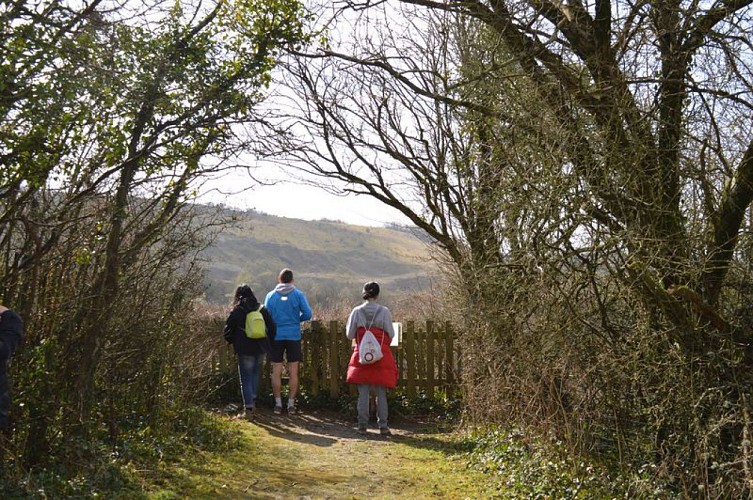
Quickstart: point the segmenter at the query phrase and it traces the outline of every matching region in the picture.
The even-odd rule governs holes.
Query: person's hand
[[[8,308],[2,305],[0,305],[0,314],[1,314],[9,310]]]

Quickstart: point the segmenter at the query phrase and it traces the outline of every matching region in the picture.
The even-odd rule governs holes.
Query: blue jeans
[[[261,370],[264,358],[264,352],[256,355],[243,355],[241,354],[237,355],[239,376],[244,406],[246,408],[254,408],[255,402],[258,393],[259,384],[261,376]]]

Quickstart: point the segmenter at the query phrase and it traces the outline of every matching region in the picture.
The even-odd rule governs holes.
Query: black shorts
[[[283,354],[286,354],[286,362],[298,362],[303,361],[302,349],[300,340],[283,340],[279,341],[275,340],[271,342],[271,347],[270,362],[275,363],[279,363],[283,362]]]

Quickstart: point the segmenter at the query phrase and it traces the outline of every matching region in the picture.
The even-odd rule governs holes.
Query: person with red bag
[[[395,336],[390,309],[377,303],[380,291],[379,283],[369,282],[363,286],[362,295],[365,302],[352,310],[347,323],[346,335],[348,339],[355,340],[353,352],[348,365],[346,382],[358,386],[357,410],[358,414],[358,432],[366,435],[369,418],[369,395],[373,389],[376,395],[377,423],[382,436],[392,435],[388,425],[387,389],[395,388],[398,380],[398,369],[390,348],[391,339]],[[371,363],[360,355],[359,349],[368,330],[381,345],[382,358]]]

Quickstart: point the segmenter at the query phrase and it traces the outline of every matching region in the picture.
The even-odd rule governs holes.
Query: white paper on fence
[[[359,351],[359,364],[371,364],[381,360],[383,355],[381,349],[381,345],[372,332],[367,330],[364,334],[358,347]]]
[[[395,334],[391,340],[390,346],[397,346],[401,343],[402,339],[402,323],[398,322],[392,322],[393,330]]]

